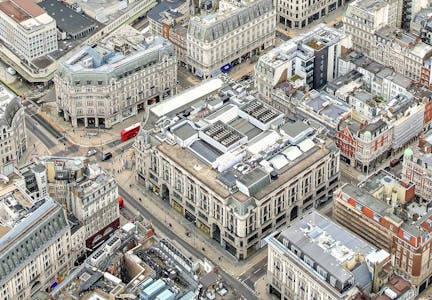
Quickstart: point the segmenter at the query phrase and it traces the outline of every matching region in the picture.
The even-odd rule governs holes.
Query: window
[[[411,236],[408,232],[404,231],[403,232],[403,236],[406,240],[410,240],[411,238]]]
[[[330,284],[334,287],[336,287],[336,279],[332,276],[330,276]]]
[[[375,213],[374,212],[373,218],[375,221],[380,222],[381,218],[381,216]]]

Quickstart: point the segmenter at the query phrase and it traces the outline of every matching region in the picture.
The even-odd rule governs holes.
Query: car
[[[104,153],[101,160],[104,161],[106,161],[110,159],[111,157],[112,159],[112,153],[110,152],[106,152],[108,153]]]
[[[393,167],[394,167],[399,164],[400,160],[397,158],[390,161],[390,166]]]
[[[245,81],[250,79],[251,78],[250,75],[245,75],[241,77],[241,81]]]
[[[98,151],[95,149],[91,149],[87,151],[86,156],[86,157],[90,157],[96,154],[97,154]]]

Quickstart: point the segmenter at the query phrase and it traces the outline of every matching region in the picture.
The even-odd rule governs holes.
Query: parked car
[[[393,167],[394,167],[399,164],[400,160],[397,158],[390,161],[390,166]]]
[[[91,149],[87,151],[86,156],[86,157],[90,157],[96,154],[97,154],[97,150],[95,149]]]
[[[109,160],[111,157],[112,159],[112,153],[110,152],[106,152],[108,153],[104,153],[102,159],[100,160],[104,161]]]
[[[250,79],[251,77],[251,76],[247,74],[241,77],[241,81],[245,81]]]

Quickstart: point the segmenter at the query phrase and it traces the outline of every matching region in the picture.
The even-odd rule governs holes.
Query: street
[[[156,229],[156,234],[160,236],[159,231],[165,236],[170,239],[174,240],[196,257],[201,259],[205,259],[210,260],[208,258],[195,248],[193,247],[175,234],[167,227],[166,223],[159,219],[144,208],[126,191],[123,187],[119,186],[119,195],[123,197],[126,203],[134,208],[134,210],[139,212],[145,219],[151,222]],[[241,295],[238,295],[244,299],[258,299],[251,291],[234,278],[225,272],[223,269],[219,268],[219,273],[224,281],[228,286],[231,290],[235,291]],[[217,266],[217,262],[211,261],[213,265]]]
[[[240,282],[241,282],[248,287],[253,290],[255,290],[255,283],[266,274],[267,270],[267,258],[264,258],[252,267],[247,271],[242,274],[239,278]]]

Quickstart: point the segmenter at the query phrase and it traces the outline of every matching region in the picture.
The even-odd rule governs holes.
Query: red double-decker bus
[[[121,139],[123,141],[125,141],[136,136],[138,133],[140,129],[140,123],[136,123],[120,131]]]

